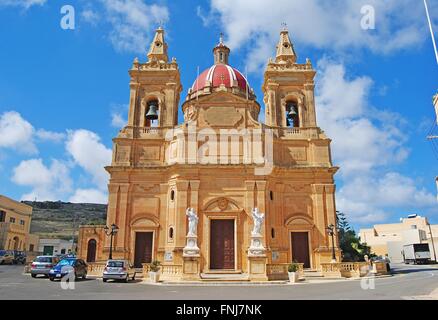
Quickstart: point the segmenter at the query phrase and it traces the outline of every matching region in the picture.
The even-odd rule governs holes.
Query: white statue
[[[258,208],[254,208],[252,212],[252,216],[254,220],[254,227],[252,233],[252,235],[261,235],[261,230],[262,224],[265,218],[265,214],[259,212]]]
[[[186,217],[187,215],[189,223],[188,227],[189,229],[188,233],[188,236],[196,236],[197,234],[197,226],[199,218],[198,217],[193,208],[187,208],[186,213]]]

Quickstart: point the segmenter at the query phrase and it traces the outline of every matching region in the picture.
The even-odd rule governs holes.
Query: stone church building
[[[182,106],[184,123],[177,123],[182,87],[178,65],[175,59],[169,60],[163,29],[158,28],[144,64],[135,59],[130,72],[130,95],[128,123],[114,139],[112,164],[105,169],[110,173],[107,225],[116,224],[119,229],[113,240],[113,257],[127,259],[138,267],[158,259],[162,264],[161,279],[186,280],[218,279],[232,275],[243,279],[260,281],[275,279],[284,276],[287,265],[294,261],[301,263],[304,268],[315,269],[332,259],[332,243],[326,229],[331,224],[335,224],[335,194],[334,175],[338,169],[332,164],[330,146],[331,141],[317,125],[314,95],[314,78],[316,73],[308,59],[304,64],[297,63],[297,56],[287,30],[281,31],[275,59],[270,59],[265,70],[263,83],[264,123],[259,121],[261,108],[244,74],[231,66],[230,50],[221,40],[213,50],[213,65],[200,74],[189,89]],[[104,261],[108,258],[111,240],[102,226],[80,226],[78,255],[90,262]],[[336,254],[339,260],[340,253],[335,236]]]

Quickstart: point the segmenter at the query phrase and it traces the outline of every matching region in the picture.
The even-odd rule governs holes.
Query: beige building
[[[4,196],[0,195],[0,249],[8,250],[31,251],[36,251],[38,246],[38,236],[30,234],[30,228],[32,213],[32,207],[16,201]]]
[[[331,241],[326,229],[328,225],[335,224],[335,193],[334,176],[338,168],[332,165],[330,149],[331,141],[317,125],[314,94],[316,72],[309,60],[302,64],[297,63],[297,56],[286,29],[281,32],[275,59],[270,59],[265,70],[263,87],[266,123],[258,122],[261,108],[244,75],[229,64],[231,50],[221,41],[213,50],[214,64],[201,73],[190,88],[182,105],[185,122],[178,124],[179,99],[182,88],[179,69],[175,58],[169,61],[163,29],[158,29],[150,48],[147,62],[141,64],[136,58],[129,73],[131,78],[128,122],[114,140],[112,165],[106,168],[110,174],[107,225],[115,224],[120,228],[113,242],[113,257],[130,259],[137,267],[156,259],[162,262],[162,277],[183,280],[238,274],[250,280],[269,280],[275,272],[293,261],[302,263],[305,268],[318,269],[321,263],[332,261]],[[78,254],[89,261],[105,260],[109,254],[110,238],[104,234],[103,226],[82,226],[80,230]],[[339,260],[340,253],[335,237],[336,254]]]
[[[412,215],[412,217],[401,219],[400,223],[374,225],[373,228],[365,229],[361,229],[359,233],[361,241],[371,247],[371,251],[377,255],[388,256],[392,262],[403,262],[403,255],[402,251],[404,245],[419,243],[428,243],[429,245],[432,260],[436,260],[438,250],[438,225],[430,225],[426,217]]]

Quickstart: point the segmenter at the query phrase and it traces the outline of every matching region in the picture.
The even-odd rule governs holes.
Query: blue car
[[[49,274],[49,278],[52,282],[56,279],[61,279],[65,276],[71,274],[74,278],[76,280],[80,278],[86,279],[88,267],[84,260],[75,258],[67,258],[62,260],[54,267],[50,270]]]

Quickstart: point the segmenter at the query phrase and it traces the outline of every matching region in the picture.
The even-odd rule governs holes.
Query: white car
[[[3,264],[13,264],[14,258],[14,256],[12,252],[11,251],[1,250],[0,251],[0,265]]]
[[[108,260],[104,269],[102,277],[104,283],[109,279],[118,280],[122,280],[128,282],[130,279],[135,280],[136,271],[133,267],[128,260]]]

